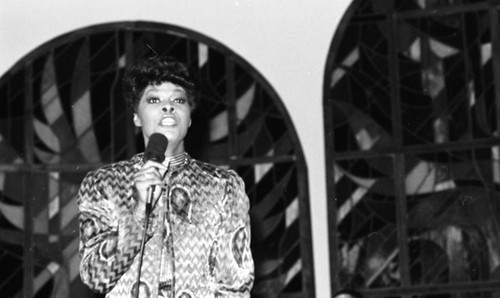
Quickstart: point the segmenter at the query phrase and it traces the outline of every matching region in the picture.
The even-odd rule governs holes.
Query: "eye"
[[[156,103],[160,102],[160,99],[157,97],[148,97],[146,100],[147,103]]]
[[[173,101],[177,103],[183,104],[187,102],[187,99],[182,97],[177,97],[179,98],[175,98]]]

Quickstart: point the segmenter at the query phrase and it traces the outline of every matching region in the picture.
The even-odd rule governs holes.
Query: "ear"
[[[142,125],[141,121],[137,114],[135,112],[134,114],[133,121],[136,127],[141,127]]]
[[[188,127],[190,127],[192,123],[192,119],[191,117],[189,123]]]

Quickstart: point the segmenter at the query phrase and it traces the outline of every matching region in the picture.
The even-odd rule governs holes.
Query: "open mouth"
[[[172,126],[176,124],[176,120],[170,117],[166,117],[162,119],[161,124],[161,125],[168,126]]]

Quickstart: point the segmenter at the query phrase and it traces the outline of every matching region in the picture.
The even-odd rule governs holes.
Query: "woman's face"
[[[150,135],[154,133],[160,133],[166,136],[169,141],[166,153],[166,156],[170,156],[184,152],[184,139],[191,124],[191,108],[188,103],[187,95],[183,88],[169,82],[165,82],[158,85],[150,85],[146,87],[139,101],[137,109],[134,115],[134,121],[135,125],[142,128],[145,144],[147,144]]]

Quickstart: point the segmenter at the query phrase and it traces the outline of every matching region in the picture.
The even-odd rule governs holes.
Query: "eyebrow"
[[[150,85],[148,89],[147,87],[145,90],[145,93],[153,92],[161,90],[156,86],[152,85]],[[183,87],[174,85],[176,86],[172,89],[173,92],[178,91],[182,92],[187,93],[185,89]]]

